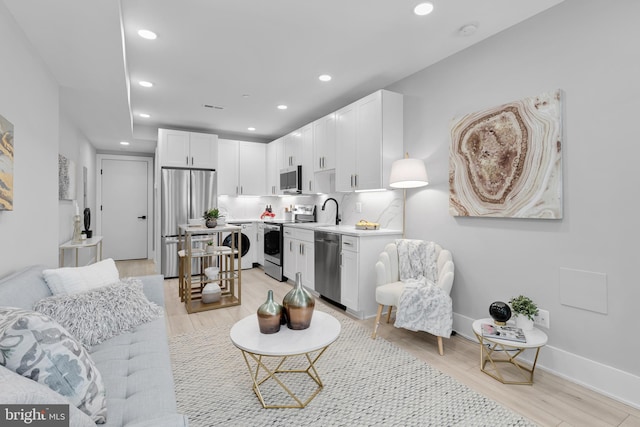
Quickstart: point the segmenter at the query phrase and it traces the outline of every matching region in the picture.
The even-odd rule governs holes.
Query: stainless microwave
[[[302,177],[301,170],[303,166],[300,165],[280,170],[280,190],[285,193],[294,194],[298,194],[302,192]]]

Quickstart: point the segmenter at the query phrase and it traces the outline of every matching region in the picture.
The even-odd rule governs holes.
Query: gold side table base
[[[253,390],[262,405],[264,409],[283,408],[304,408],[314,399],[323,388],[323,384],[316,369],[315,364],[328,347],[328,346],[314,352],[310,352],[297,355],[281,356],[268,356],[252,353],[241,349],[241,351],[253,382]],[[307,374],[318,386],[307,399],[303,400],[292,392],[277,375],[283,373],[296,373]],[[274,380],[293,400],[296,404],[271,405],[267,404],[261,391],[259,386],[271,379]],[[306,369],[281,369],[288,358],[303,356],[306,358],[308,365]],[[271,369],[263,362],[263,358],[281,358],[275,369]],[[265,371],[261,378],[261,369]],[[316,352],[315,358],[312,354]]]
[[[502,344],[488,341],[483,339],[481,335],[476,334],[481,346],[481,352],[480,367],[481,371],[504,384],[523,385],[532,385],[533,381],[534,373],[539,353],[540,347],[536,347],[536,352],[533,364],[530,368],[521,364],[517,359],[524,351],[525,349],[514,346],[506,346]],[[521,381],[513,380],[506,380],[498,366],[503,363],[508,363],[517,368],[518,375],[522,377]],[[498,358],[493,354],[497,351],[501,352],[507,357]],[[491,366],[491,370],[487,370],[487,364]],[[511,354],[508,352],[516,352]]]

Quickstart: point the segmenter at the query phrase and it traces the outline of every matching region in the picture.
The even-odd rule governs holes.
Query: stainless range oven
[[[285,223],[316,222],[316,209],[315,205],[295,205],[293,213],[293,220],[277,220],[265,221],[264,226],[264,234],[263,238],[264,246],[264,270],[266,274],[279,281],[284,281],[288,279],[283,276],[283,232],[282,228]]]
[[[266,274],[280,281],[283,281],[282,269],[283,251],[283,241],[282,224],[265,222],[264,229],[264,266],[264,270]]]

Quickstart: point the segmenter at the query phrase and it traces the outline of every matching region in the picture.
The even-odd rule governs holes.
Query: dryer
[[[253,268],[253,264],[257,262],[256,255],[257,242],[256,239],[256,225],[254,222],[228,221],[229,224],[241,226],[242,230],[240,234],[235,234],[236,239],[242,239],[242,249],[241,254],[237,254],[235,255],[236,259],[241,255],[242,257],[242,269],[249,269]],[[231,233],[224,233],[222,245],[231,247],[231,241],[232,237]],[[235,242],[235,247],[238,247],[238,241]]]

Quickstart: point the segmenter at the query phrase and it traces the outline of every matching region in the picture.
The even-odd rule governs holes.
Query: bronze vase
[[[276,333],[280,330],[281,318],[283,310],[282,306],[274,301],[273,296],[273,290],[268,290],[267,300],[257,309],[257,315],[260,332],[264,334],[269,334]]]
[[[294,288],[286,294],[283,300],[283,305],[287,321],[287,325],[290,329],[297,330],[307,329],[310,325],[315,305],[315,301],[313,297],[302,285],[301,273],[299,271],[296,275],[296,282]]]

